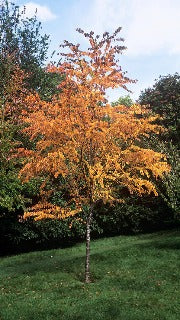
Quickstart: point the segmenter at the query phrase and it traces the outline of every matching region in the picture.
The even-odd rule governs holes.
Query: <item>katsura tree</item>
[[[121,201],[116,188],[120,185],[128,188],[131,193],[137,193],[141,195],[145,193],[153,193],[157,195],[156,189],[151,179],[153,175],[156,179],[169,169],[165,155],[139,146],[139,141],[142,136],[147,136],[151,131],[158,133],[161,128],[153,123],[156,117],[148,116],[148,110],[138,105],[128,107],[121,105],[112,107],[106,100],[106,89],[122,87],[126,89],[126,84],[133,82],[125,76],[121,69],[117,55],[122,53],[125,48],[119,44],[124,39],[118,37],[120,27],[111,35],[107,32],[101,36],[95,36],[93,32],[86,33],[80,29],[77,31],[85,36],[89,43],[89,47],[86,51],[80,50],[79,46],[65,41],[63,47],[67,47],[62,56],[64,60],[59,67],[49,66],[49,71],[64,74],[64,81],[60,84],[61,94],[50,103],[44,102],[36,95],[27,97],[28,113],[24,110],[23,119],[26,124],[25,132],[29,135],[31,139],[37,141],[35,150],[18,150],[25,158],[24,166],[20,173],[25,182],[35,176],[45,177],[42,186],[42,201],[25,213],[24,217],[34,216],[35,220],[47,218],[63,218],[83,211],[86,218],[86,246],[85,283],[90,282],[90,232],[95,204],[100,200],[111,203]],[[64,188],[68,191],[67,204],[60,207],[48,202],[52,190],[46,189],[46,181],[60,179],[59,189]]]

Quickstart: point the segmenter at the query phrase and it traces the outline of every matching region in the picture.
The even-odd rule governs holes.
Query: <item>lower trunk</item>
[[[87,219],[86,232],[86,254],[85,271],[85,283],[89,283],[91,282],[90,275],[90,239],[91,223],[93,212],[93,208],[91,204],[89,215]]]

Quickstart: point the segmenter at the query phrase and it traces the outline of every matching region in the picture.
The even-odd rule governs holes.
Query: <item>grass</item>
[[[137,236],[122,236],[92,241],[91,250],[91,269],[94,281],[88,285],[83,283],[84,272],[85,248],[84,244],[79,244],[71,248],[35,252],[2,258],[0,264],[0,320],[109,320],[180,320],[180,309],[178,304],[180,295],[179,287],[178,252],[178,230]]]

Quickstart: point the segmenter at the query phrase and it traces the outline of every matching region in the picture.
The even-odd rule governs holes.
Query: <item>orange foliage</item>
[[[114,189],[116,185],[122,185],[128,188],[131,193],[136,192],[140,194],[153,192],[157,196],[156,188],[150,179],[151,175],[158,177],[169,170],[165,155],[138,146],[138,142],[142,136],[148,136],[151,131],[157,133],[162,129],[153,123],[156,118],[148,115],[148,110],[138,105],[127,107],[121,105],[113,107],[108,103],[105,97],[106,89],[118,87],[126,88],[126,83],[133,82],[125,76],[114,56],[122,51],[123,47],[116,45],[118,30],[111,36],[106,32],[101,39],[92,33],[86,35],[82,30],[78,30],[88,38],[91,47],[86,51],[81,51],[78,45],[73,45],[67,42],[63,45],[69,47],[70,53],[63,54],[64,62],[60,67],[49,66],[49,72],[55,72],[64,73],[65,77],[64,81],[59,85],[62,90],[59,96],[49,103],[40,100],[39,96],[28,96],[27,103],[32,111],[28,114],[24,113],[24,122],[29,125],[23,130],[33,139],[41,135],[41,139],[36,143],[36,151],[26,152],[27,160],[20,174],[25,181],[43,173],[56,178],[60,176],[65,178],[66,187],[69,191],[72,201],[76,203],[77,209],[71,213],[76,213],[82,205],[94,203],[101,198],[104,202],[116,200]],[[42,203],[39,210],[36,206],[25,217],[32,215],[39,219],[52,216],[62,218],[70,214],[70,208],[66,213],[64,208],[60,208],[48,204],[46,208]]]
[[[44,202],[39,203],[32,208],[24,214],[24,219],[26,219],[33,216],[35,217],[34,220],[36,221],[44,219],[63,219],[69,216],[73,216],[78,213],[80,209],[78,208],[77,208],[73,210],[69,208],[59,208],[59,207],[47,202],[48,201],[44,201]]]
[[[25,105],[25,98],[27,95],[27,91],[24,85],[24,81],[25,75],[16,62],[13,55],[6,55],[4,59],[1,55],[0,68],[1,77],[0,80],[0,152],[0,157],[3,162],[4,167],[13,159],[17,158],[17,147],[21,143],[16,139],[17,137],[16,133],[20,127],[21,117],[21,113]]]
[[[20,115],[24,106],[24,100],[27,95],[27,91],[25,88],[24,83],[25,75],[24,73],[17,64],[14,60],[14,59],[13,55],[8,55],[10,56],[7,56],[5,61],[1,62],[4,68],[4,77],[0,80],[0,84],[2,92],[2,96],[0,99],[1,106],[0,111],[0,116],[1,120],[2,118],[11,122],[16,123],[19,121]]]

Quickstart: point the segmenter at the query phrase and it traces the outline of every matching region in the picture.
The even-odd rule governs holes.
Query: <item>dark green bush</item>
[[[95,219],[98,225],[103,231],[103,235],[131,234],[146,232],[149,232],[165,228],[169,225],[169,227],[172,223],[173,217],[170,212],[166,212],[161,209],[161,213],[159,209],[153,210],[150,208],[141,205],[119,204],[114,207],[110,208],[102,208],[102,211],[95,215]]]
[[[31,219],[24,221],[19,221],[19,217],[23,212],[15,213],[11,214],[7,214],[0,220],[0,237],[1,253],[12,253],[40,249],[66,246],[85,239],[86,229],[86,223],[84,215],[82,212],[75,216],[62,220],[44,220],[35,222]],[[131,234],[149,232],[167,228],[177,225],[172,212],[161,202],[159,198],[152,199],[147,197],[148,198],[129,198],[126,203],[116,204],[115,206],[105,205],[101,202],[98,203],[95,209],[94,216],[92,223],[92,238],[97,238],[103,236],[110,236],[122,234]]]

